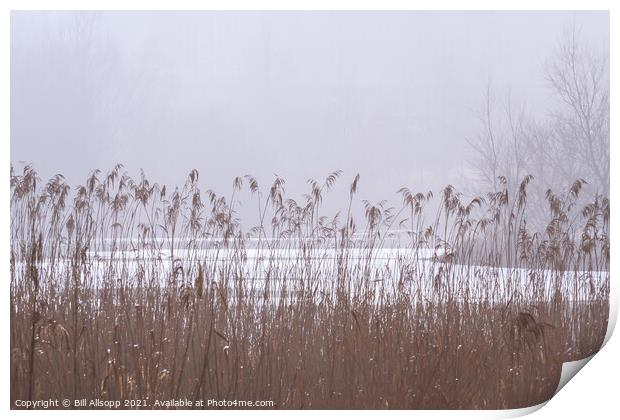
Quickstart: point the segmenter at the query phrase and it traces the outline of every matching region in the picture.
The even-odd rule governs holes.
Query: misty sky
[[[156,12],[105,12],[96,14],[13,12],[11,18],[11,162],[31,162],[44,178],[62,172],[71,183],[81,182],[92,168],[106,170],[119,161],[134,175],[141,167],[154,181],[180,185],[193,167],[200,171],[203,185],[223,193],[230,190],[233,177],[253,173],[266,185],[275,173],[287,179],[290,193],[302,192],[309,177],[322,178],[334,169],[344,170],[345,185],[360,171],[362,198],[391,198],[400,186],[421,190],[465,182],[469,174],[467,160],[471,153],[466,139],[475,136],[479,123],[478,116],[489,80],[500,99],[508,94],[531,114],[544,113],[550,94],[544,78],[544,66],[566,27],[576,22],[585,40],[596,48],[608,49],[609,29],[608,13],[514,12]]]

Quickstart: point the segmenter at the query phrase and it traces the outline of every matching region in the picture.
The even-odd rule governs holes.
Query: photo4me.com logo
[[[265,400],[250,401],[240,400],[206,400],[206,407],[216,407],[220,408],[225,407],[237,407],[241,408],[258,407],[273,407],[274,405],[273,401]]]

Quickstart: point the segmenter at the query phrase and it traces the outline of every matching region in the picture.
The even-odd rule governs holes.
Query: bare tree
[[[559,171],[564,178],[584,178],[600,193],[609,195],[609,168],[610,164],[609,131],[609,84],[608,57],[598,55],[587,49],[579,39],[578,32],[573,28],[560,45],[556,55],[547,67],[546,78],[560,103],[551,116],[549,126],[541,135],[532,135],[532,146],[536,148],[548,162],[548,166]]]
[[[490,85],[487,89],[481,121],[481,128],[477,137],[469,142],[476,155],[472,165],[478,176],[477,186],[496,190],[498,176],[506,177],[509,186],[516,186],[525,175],[532,174],[536,180],[533,186],[532,208],[534,212],[544,212],[547,206],[544,202],[546,190],[565,191],[579,178],[587,182],[587,191],[591,194],[609,195],[609,168],[610,164],[609,133],[609,75],[607,54],[598,55],[581,43],[578,31],[573,29],[563,37],[545,70],[545,77],[556,100],[547,116],[539,117],[526,116],[524,110],[515,108],[509,98],[503,107],[499,107],[493,97]]]
[[[529,168],[527,162],[531,156],[528,147],[528,125],[523,108],[515,105],[509,95],[503,104],[496,100],[490,80],[485,93],[483,109],[480,116],[480,131],[476,137],[467,141],[475,152],[475,157],[471,162],[477,176],[477,185],[495,191],[499,186],[499,176],[505,177],[509,187],[517,186],[528,172]]]

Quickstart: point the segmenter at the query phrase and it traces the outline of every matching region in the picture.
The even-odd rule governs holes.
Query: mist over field
[[[286,179],[288,191],[296,197],[307,191],[307,178],[321,178],[340,168],[348,181],[360,172],[363,196],[370,200],[391,199],[400,187],[437,190],[450,183],[461,189],[479,190],[473,165],[479,155],[469,144],[483,131],[487,89],[491,89],[493,118],[505,120],[506,106],[531,121],[545,121],[561,102],[546,79],[546,71],[567,33],[577,30],[580,43],[593,53],[604,55],[609,49],[609,14],[600,12],[119,12],[13,12],[11,22],[11,161],[32,163],[44,180],[59,172],[72,184],[81,183],[94,167],[105,171],[122,162],[130,174],[137,175],[142,167],[148,177],[162,184],[181,185],[191,169],[198,169],[205,185],[221,194],[230,190],[233,177],[251,174],[266,186],[276,174]],[[336,195],[346,200],[346,185]],[[496,122],[496,131],[505,129],[505,122]]]

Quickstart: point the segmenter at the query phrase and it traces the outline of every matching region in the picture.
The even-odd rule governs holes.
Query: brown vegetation
[[[230,200],[209,191],[204,202],[196,171],[191,172],[183,188],[170,192],[144,178],[130,179],[118,165],[105,177],[94,171],[69,202],[70,188],[59,175],[42,185],[32,167],[11,176],[11,400],[46,399],[166,400],[174,398],[232,400],[272,400],[277,408],[513,408],[534,405],[553,396],[563,362],[588,356],[600,349],[607,326],[609,271],[609,201],[597,196],[580,213],[571,209],[584,181],[577,181],[564,196],[548,192],[549,222],[544,232],[529,232],[525,207],[529,177],[512,193],[500,177],[501,190],[467,201],[450,186],[443,191],[433,218],[427,223],[425,206],[433,196],[402,189],[403,205],[397,209],[365,202],[365,220],[358,226],[352,210],[360,176],[353,181],[346,213],[328,218],[320,213],[323,197],[341,175],[337,171],[322,182],[310,181],[310,193],[299,203],[285,195],[284,180],[278,178],[264,194],[253,177],[236,178]],[[246,185],[258,202],[259,226],[243,231],[234,209],[235,196]],[[392,266],[378,257],[389,241],[398,241],[401,250]],[[406,231],[406,240],[392,237],[396,227]]]

